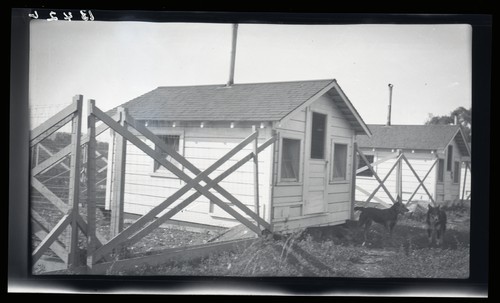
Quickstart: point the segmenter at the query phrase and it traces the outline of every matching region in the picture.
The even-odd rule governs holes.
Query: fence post
[[[81,130],[82,103],[83,97],[82,95],[77,95],[73,98],[73,102],[76,102],[76,111],[73,117],[72,122],[71,147],[70,173],[69,188],[68,205],[71,210],[71,223],[70,221],[71,233],[66,242],[66,246],[69,251],[68,262],[68,268],[79,266],[78,232],[77,218],[79,215],[79,208],[80,180],[79,176],[80,170],[81,150],[80,146]]]
[[[260,216],[259,203],[259,180],[258,173],[259,173],[258,169],[258,129],[254,124],[252,127],[252,132],[253,132],[257,133],[257,135],[255,138],[253,146],[253,151],[254,173],[254,197],[255,213],[259,216]],[[259,222],[256,222],[258,227],[260,228],[260,226]]]
[[[105,205],[105,209],[110,211],[113,198],[113,183],[114,177],[113,179],[114,174],[113,170],[114,156],[114,149],[115,137],[118,135],[110,128],[110,134],[108,146],[107,170],[106,177],[106,184]]]
[[[40,157],[40,147],[41,143],[38,143],[36,146],[35,154],[36,153],[35,163],[34,167],[38,166]]]
[[[112,171],[113,180],[112,182],[113,186],[111,198],[111,216],[110,229],[111,237],[114,237],[122,231],[123,227],[124,197],[125,169],[126,165],[126,148],[127,142],[125,138],[117,133],[115,133],[114,154],[112,166],[113,172]],[[127,110],[119,106],[118,111],[120,115],[120,124],[124,127],[126,127],[126,121]]]
[[[462,195],[461,200],[464,200],[465,196],[465,192],[467,177],[468,163],[466,162],[464,162],[465,166],[464,178],[462,191]]]
[[[357,162],[358,164],[357,157],[357,142],[353,142],[353,158],[352,162],[351,191],[350,216],[351,220],[355,220],[354,211],[355,204],[356,198],[356,180]]]
[[[87,266],[92,267],[93,263],[93,259],[92,255],[96,244],[96,174],[96,141],[95,122],[95,118],[93,115],[93,108],[95,104],[95,100],[88,100],[88,108],[87,133],[89,137],[89,140],[87,144],[87,154],[86,152],[87,159],[86,163],[87,179],[87,243]]]
[[[396,170],[396,195],[400,197],[401,201],[403,200],[402,193],[402,160],[400,156],[402,154],[402,150],[400,149],[398,149],[398,162]]]
[[[272,162],[271,166],[270,183],[270,187],[269,208],[268,213],[269,223],[271,223],[271,232],[273,229],[273,224],[272,224],[274,216],[274,190],[277,183],[277,176],[278,158],[277,153],[278,155],[278,148],[280,140],[280,135],[274,127],[274,123],[271,131],[271,135],[277,139],[273,142],[271,153],[271,158],[270,156]]]

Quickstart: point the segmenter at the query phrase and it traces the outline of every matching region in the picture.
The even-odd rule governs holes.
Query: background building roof
[[[392,125],[388,126],[384,125],[367,125],[372,133],[371,139],[365,135],[357,135],[358,146],[364,148],[394,148],[420,150],[444,150],[453,139],[457,141],[460,151],[463,156],[471,156],[463,133],[458,125]]]

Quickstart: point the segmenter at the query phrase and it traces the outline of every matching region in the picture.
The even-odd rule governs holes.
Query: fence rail
[[[249,208],[221,186],[220,182],[247,162],[253,159],[257,164],[258,154],[276,141],[276,134],[259,146],[258,141],[258,129],[254,127],[251,134],[203,171],[199,169],[183,156],[167,145],[147,128],[133,119],[125,109],[120,108],[117,114],[111,117],[98,108],[93,100],[87,101],[87,127],[86,134],[82,134],[81,124],[83,96],[77,95],[70,106],[65,108],[31,132],[31,146],[43,151],[50,156],[41,163],[36,162],[31,171],[31,185],[50,203],[64,215],[50,231],[42,215],[32,209],[32,220],[35,226],[35,235],[42,241],[33,249],[32,260],[34,265],[50,248],[70,269],[86,267],[91,274],[94,267],[100,272],[111,263],[112,253],[131,245],[142,239],[167,220],[203,195],[260,236],[264,230],[271,230],[270,223],[261,218],[258,212],[258,200],[255,200],[256,207],[255,211]],[[132,144],[186,183],[174,193],[123,230],[124,179],[127,141]],[[111,238],[108,240],[97,231],[96,212],[97,185],[104,181],[112,185],[111,198]],[[69,180],[66,203],[38,178],[57,164],[65,170],[61,173],[69,172]],[[42,141],[59,128],[71,121],[72,130],[70,144],[55,153],[42,145]],[[96,149],[96,137],[108,129],[113,133],[115,138],[113,154],[106,157]],[[210,174],[221,166],[253,141],[253,150],[215,178],[209,178]],[[197,191],[172,208],[165,210],[191,189]],[[180,168],[170,162],[170,158],[179,163],[196,176],[191,177]],[[153,149],[141,140],[138,136],[144,137],[154,143],[157,148]],[[128,258],[120,260],[120,266],[135,264],[131,255],[129,263]],[[101,173],[108,168],[106,179],[97,180],[97,175]],[[82,201],[81,193],[86,193],[86,208],[80,208]],[[230,203],[229,204],[212,193],[212,188]],[[99,158],[106,164],[98,169],[96,162]],[[79,233],[84,235],[86,243],[79,243]],[[86,217],[80,213],[86,209]],[[64,238],[63,244],[57,238]],[[69,156],[69,164],[65,161]],[[256,168],[254,173],[259,174]]]
[[[366,205],[372,200],[387,206],[390,204],[376,196],[381,187],[385,192],[392,203],[396,202],[395,201],[391,193],[385,184],[395,169],[396,171],[396,182],[395,186],[396,190],[396,195],[402,197],[403,193],[402,186],[403,182],[402,171],[403,164],[407,167],[417,182],[417,186],[409,192],[405,193],[411,193],[409,197],[406,201],[406,205],[412,202],[414,198],[420,189],[424,190],[431,203],[436,204],[435,198],[424,183],[438,163],[439,159],[436,157],[425,173],[425,175],[421,178],[414,167],[410,162],[405,154],[400,150],[398,150],[398,154],[394,154],[380,159],[372,163],[369,162],[365,154],[356,146],[355,152],[363,162],[364,166],[356,169],[356,175],[368,170],[370,171],[377,182],[375,189],[371,190],[364,188],[360,185],[356,183],[356,191],[368,196],[368,198],[364,201]],[[395,161],[382,179],[375,169],[375,167],[395,158]],[[467,175],[467,167],[470,171],[470,165],[466,161],[466,170],[463,188],[462,191],[462,200],[464,199],[465,193],[465,183]]]

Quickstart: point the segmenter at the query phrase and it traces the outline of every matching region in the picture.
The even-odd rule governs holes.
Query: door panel
[[[314,171],[314,175],[309,175],[307,185],[307,190],[308,192],[304,207],[304,214],[308,214],[319,213],[325,211],[326,199],[326,185],[327,177],[326,160],[311,160],[311,165],[307,169]]]

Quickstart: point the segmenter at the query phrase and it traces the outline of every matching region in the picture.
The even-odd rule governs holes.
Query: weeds
[[[464,279],[468,277],[469,273],[469,248],[462,245],[454,250],[450,249],[432,248],[411,249],[408,253],[399,253],[389,260],[385,260],[382,265],[384,276],[389,277],[427,278],[459,278]]]

